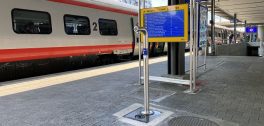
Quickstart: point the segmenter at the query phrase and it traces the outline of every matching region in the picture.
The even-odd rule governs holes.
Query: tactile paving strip
[[[170,120],[168,123],[169,126],[219,126],[218,124],[214,122],[207,119],[200,118],[198,117],[186,116],[182,116],[180,117],[176,117]]]

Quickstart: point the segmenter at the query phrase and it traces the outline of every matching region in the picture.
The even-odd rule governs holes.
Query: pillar
[[[185,43],[168,43],[168,74],[173,75],[184,75],[185,73]],[[185,3],[185,0],[169,0],[168,3],[170,5],[182,4]]]
[[[216,50],[215,35],[215,0],[211,0],[211,46],[212,54],[215,55],[216,54]]]

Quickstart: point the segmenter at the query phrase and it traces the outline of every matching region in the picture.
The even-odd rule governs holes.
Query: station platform
[[[138,61],[123,63],[75,71],[25,79],[10,82],[0,83],[0,126],[103,126],[122,126],[141,125],[145,123],[127,122],[120,114],[127,112],[132,108],[143,106],[143,86],[138,84]],[[206,71],[199,69],[198,82],[198,86],[201,90],[196,94],[187,94],[183,92],[189,87],[166,83],[156,82],[150,82],[150,91],[151,109],[156,109],[164,111],[167,115],[162,118],[154,120],[149,124],[144,125],[171,126],[193,126],[197,126],[264,126],[264,58],[258,57],[231,57],[223,56],[221,57],[208,57],[208,67]],[[150,75],[161,76],[167,74],[167,57],[158,57],[150,60]],[[183,121],[178,121],[182,117],[190,123],[188,125]],[[188,63],[188,55],[185,62]],[[188,64],[186,64],[186,70],[188,70]]]

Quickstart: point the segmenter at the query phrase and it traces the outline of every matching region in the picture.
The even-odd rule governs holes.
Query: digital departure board
[[[145,27],[147,30],[149,34],[149,42],[187,42],[188,40],[188,6],[187,4],[183,4],[181,5],[171,6],[143,9],[141,12],[141,27]]]
[[[144,16],[145,22],[145,27],[149,32],[149,37],[184,37],[184,11],[182,10],[178,10],[180,11],[173,11],[157,13],[153,13],[147,14]]]
[[[252,26],[250,27],[246,27],[246,33],[257,33],[258,31],[258,30],[257,26]]]

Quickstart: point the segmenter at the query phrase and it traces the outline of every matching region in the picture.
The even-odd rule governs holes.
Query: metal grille
[[[214,122],[207,119],[199,118],[200,117],[184,116],[180,116],[182,117],[177,117],[170,120],[168,124],[170,126],[219,126],[218,124]]]

